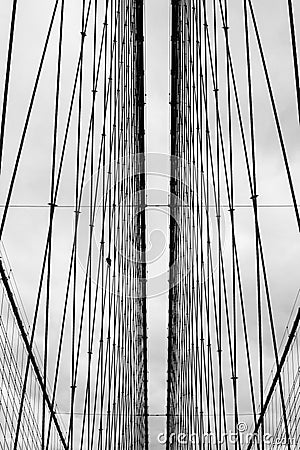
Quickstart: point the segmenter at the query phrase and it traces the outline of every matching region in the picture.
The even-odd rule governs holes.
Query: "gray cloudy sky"
[[[299,269],[300,239],[297,230],[294,211],[291,207],[279,207],[274,205],[291,205],[291,199],[256,43],[252,32],[251,45],[253,64],[253,82],[255,98],[255,115],[259,204],[272,206],[260,209],[260,219],[278,338],[282,335],[300,284]],[[168,203],[169,117],[169,19],[170,6],[167,0],[146,0],[146,133],[149,156],[148,203]],[[3,166],[0,183],[0,204],[4,203],[7,187],[21,132],[32,86],[53,2],[33,0],[19,4]],[[276,2],[270,0],[253,0],[254,5],[270,72],[298,200],[300,196],[300,131],[296,110],[295,94],[286,1]],[[149,326],[149,380],[150,414],[164,414],[166,405],[167,287],[168,273],[168,208],[152,208],[148,209],[148,259],[149,297],[148,304]],[[54,41],[50,47],[21,163],[12,203],[48,205],[48,196],[51,138],[50,130],[53,114],[53,95],[49,101],[49,87],[54,85],[53,59],[55,55]],[[16,208],[10,210],[3,240],[11,263],[24,304],[30,319],[40,271],[43,245],[48,218],[48,208]],[[236,210],[237,236],[250,331],[256,329],[255,296],[254,239],[250,195],[236,113],[234,113],[235,204],[248,206]],[[241,0],[229,0],[230,40],[245,123],[247,119],[247,93]],[[67,1],[66,41],[64,55],[62,117],[66,114],[79,43],[80,5]],[[57,265],[54,275],[54,292],[59,297],[65,286],[65,269],[68,263],[73,214],[72,210],[60,210],[57,214],[55,259]],[[71,137],[70,148],[64,170],[64,179],[60,196],[60,203],[71,204],[73,200],[74,165],[72,161],[75,138]],[[2,1],[0,20],[0,79],[3,79],[11,3]],[[157,450],[162,447],[156,442],[156,435],[164,430],[165,418],[151,418],[151,449]],[[265,336],[265,369],[267,378],[273,362],[270,338]],[[230,265],[230,240],[227,235],[224,244],[225,262]],[[298,45],[300,29],[300,2],[295,5],[298,30]],[[230,230],[228,212],[224,206],[225,230]],[[247,400],[241,399],[241,411],[249,412]],[[220,43],[224,36],[220,25]],[[241,380],[245,376],[241,362]],[[220,90],[226,86],[220,79]],[[256,346],[255,334],[251,345]]]

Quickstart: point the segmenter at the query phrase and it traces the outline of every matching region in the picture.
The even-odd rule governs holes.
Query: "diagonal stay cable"
[[[53,27],[58,5],[59,0],[55,0],[55,2],[50,22],[48,29],[46,38],[43,49],[42,54],[33,88],[29,105],[21,138],[17,154],[12,176],[10,183],[6,201],[5,206],[2,217],[0,228],[0,240],[2,239],[3,233],[11,199],[19,165],[23,149],[32,111],[41,75],[48,47],[49,42]]]
[[[284,349],[274,377],[272,383],[270,387],[264,403],[262,407],[260,415],[251,438],[246,449],[249,450],[252,448],[253,441],[263,421],[264,416],[266,412],[272,397],[273,393],[278,382],[283,368],[290,350],[293,343],[294,338],[299,326],[300,320],[300,308],[299,308],[295,319],[288,339]]]
[[[17,0],[14,0],[12,8],[10,29],[8,50],[7,59],[5,79],[3,99],[2,112],[1,120],[0,137],[0,173],[1,173],[3,153],[4,141],[5,127],[6,121],[8,100],[9,90],[10,76],[12,60],[13,46],[14,39],[15,33],[15,27],[17,8]]]
[[[70,105],[62,150],[57,177],[56,186],[54,197],[54,204],[56,204],[61,177],[63,164],[66,152],[66,146],[73,108],[74,100],[78,78],[81,56],[82,58],[82,54],[80,51],[79,59],[76,71]],[[40,307],[41,294],[46,266],[47,257],[49,249],[50,227],[52,221],[54,220],[55,208],[52,208],[50,220],[43,259],[38,291],[31,333],[30,345],[33,345],[39,309]],[[26,368],[23,385],[22,397],[20,406],[17,429],[14,448],[17,449],[18,436],[20,425],[24,398],[26,390],[27,380],[29,368],[29,359],[28,357]],[[91,0],[90,0],[86,18],[86,22],[85,27],[87,27],[89,15]],[[5,223],[5,216],[2,221],[3,228]],[[5,204],[8,207],[9,202]]]
[[[296,33],[294,19],[293,5],[292,0],[287,0],[288,5],[288,9],[290,29],[293,58],[294,70],[295,85],[297,102],[298,112],[298,118],[300,124],[300,88],[299,71],[299,67],[297,49]]]
[[[27,334],[24,328],[16,303],[8,282],[3,265],[0,259],[0,274],[10,303],[21,334],[30,360],[39,384],[45,398],[50,414],[53,418],[54,423],[61,440],[63,447],[67,450],[67,446],[64,435],[59,424],[51,401],[49,396],[42,376],[34,355],[32,351],[32,347],[28,339]]]

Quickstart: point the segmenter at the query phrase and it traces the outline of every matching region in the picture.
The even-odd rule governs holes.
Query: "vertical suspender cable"
[[[147,351],[147,326],[146,279],[147,275],[146,266],[146,202],[145,191],[146,187],[145,164],[145,124],[144,105],[145,101],[144,70],[144,0],[136,0],[136,78],[136,109],[137,131],[137,147],[136,151],[139,162],[140,169],[139,178],[139,193],[141,213],[140,222],[141,244],[140,252],[142,260],[141,265],[142,271],[141,275],[142,301],[143,355],[143,369],[144,409],[144,446],[145,450],[149,449],[148,436],[148,384],[147,380],[148,376]]]
[[[166,449],[170,450],[170,436],[172,432],[173,420],[171,416],[174,412],[172,393],[174,353],[173,342],[173,321],[174,317],[173,312],[174,306],[175,286],[173,276],[173,268],[175,261],[175,242],[176,226],[174,218],[175,198],[177,193],[176,180],[176,166],[178,117],[178,104],[179,100],[178,96],[179,74],[179,38],[180,40],[179,27],[180,10],[181,0],[172,0],[171,6],[172,10],[171,14],[172,18],[171,56],[171,168],[170,191],[170,253],[169,268],[170,272],[169,277],[169,298],[168,329],[168,356],[167,379],[167,444]]]

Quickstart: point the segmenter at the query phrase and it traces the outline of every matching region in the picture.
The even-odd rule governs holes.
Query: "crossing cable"
[[[78,78],[80,65],[80,61],[82,57],[82,52],[80,52],[75,78],[70,105],[62,150],[59,165],[55,190],[54,193],[54,204],[56,204],[58,194],[58,190],[61,178],[62,170],[66,149],[66,145],[73,107],[75,94]],[[36,328],[38,315],[40,304],[43,281],[46,267],[47,257],[49,246],[50,228],[49,226],[43,259],[40,279],[34,315],[31,332],[30,346],[34,345],[33,344]],[[26,389],[29,366],[29,358],[28,358],[25,372],[21,402],[20,407],[14,447],[16,450],[22,414],[23,404]],[[11,188],[16,176],[16,168],[18,165],[21,154],[22,146],[20,147],[12,179]],[[90,0],[86,17],[85,28],[87,27],[91,2]],[[50,224],[54,220],[55,208],[52,208]],[[6,214],[3,214],[2,224],[3,228],[5,223]],[[8,209],[10,194],[9,193],[6,205]],[[34,94],[31,101],[31,111],[33,104]],[[51,30],[54,17],[53,13],[50,30]],[[37,81],[35,87],[34,93],[36,91],[37,85]],[[45,49],[44,49],[42,61],[44,57]],[[23,132],[24,139],[26,133]],[[49,40],[49,36],[47,37],[47,41]],[[40,67],[43,66],[41,62]],[[47,31],[49,35],[50,31]]]
[[[210,357],[208,361],[209,361],[208,367],[212,366],[211,365],[211,359]],[[184,317],[185,317],[185,315],[184,311],[180,314]],[[184,384],[183,378],[182,381]],[[189,389],[188,387],[187,389]]]
[[[217,14],[217,9],[216,0],[213,1],[213,32],[214,54],[214,63],[215,83],[214,87],[215,107],[216,156],[216,173],[217,193],[215,201],[216,207],[216,214],[218,239],[218,279],[217,283],[218,289],[218,312],[216,312],[215,300],[214,299],[215,320],[218,324],[216,326],[217,346],[218,358],[218,370],[219,384],[218,388],[219,392],[219,403],[218,407],[219,411],[219,421],[218,426],[220,435],[221,435],[222,423],[222,415],[221,417],[222,406],[225,410],[225,405],[223,385],[222,352],[222,273],[221,263],[222,255],[221,218],[220,204],[221,202],[220,196],[221,196],[220,164],[221,160],[220,143],[218,120],[219,100],[219,63],[218,59]],[[236,392],[235,381],[236,368],[234,365],[233,370],[233,380],[234,406],[235,410],[237,410]],[[231,198],[233,198],[233,174],[232,153],[231,156]],[[230,347],[230,355],[233,367],[235,362],[232,356],[231,344]],[[233,327],[235,331],[235,305],[233,305],[234,322]],[[224,294],[225,298],[226,310],[227,312],[227,294],[225,290]],[[235,287],[234,280],[234,267],[233,270],[233,296]],[[213,263],[210,253],[210,255],[211,265]],[[236,441],[236,448],[240,442]],[[219,449],[221,445],[221,442],[219,442]],[[224,421],[226,420],[224,415]]]
[[[276,354],[276,344],[274,340],[272,313],[270,307],[270,300],[268,291],[268,287],[266,275],[266,271],[264,261],[263,264],[262,269],[263,273],[263,277],[265,285],[267,297],[267,301],[270,320],[272,334],[273,338],[273,342],[275,346],[274,350]],[[238,100],[237,95],[236,87],[234,84],[234,90],[235,98],[237,103],[238,111],[239,112]],[[263,255],[262,254],[262,248],[261,241],[260,239],[258,248],[259,250],[259,254]],[[246,156],[246,161],[248,169],[250,169],[250,167],[248,163],[247,157]],[[251,190],[252,188],[251,176],[249,179]],[[242,125],[240,113],[239,114],[240,125]],[[244,314],[243,312],[243,316],[244,326],[245,324],[245,319]],[[234,243],[234,252],[236,255],[236,248]],[[231,72],[232,70],[232,61],[231,63]],[[240,277],[239,279],[239,286],[240,284]],[[249,175],[250,175],[250,171],[248,170]],[[263,258],[263,256],[260,257]],[[171,242],[172,244],[172,239]]]
[[[213,183],[215,200],[217,200],[216,183],[215,184],[214,172],[212,162],[212,157],[210,140],[209,138],[208,143],[208,148],[210,148],[210,153],[209,151],[211,163],[211,167],[213,179]],[[215,280],[214,279],[213,274],[213,267],[211,264],[212,275],[212,280]],[[212,265],[211,252],[209,255],[210,261]],[[228,321],[228,311],[226,308],[227,314],[227,325],[229,324]],[[212,284],[213,289],[213,293],[215,292],[214,285],[214,281],[213,282],[213,286]],[[198,105],[197,98],[195,100],[195,104]],[[222,269],[223,276],[224,278],[224,269]],[[225,299],[226,297],[226,288],[225,290]],[[204,91],[204,98],[206,98],[205,93]],[[208,138],[209,136],[209,128],[208,130]],[[224,423],[225,428],[226,427],[226,423]],[[222,265],[223,263],[222,259],[221,257]],[[227,306],[227,302],[226,300],[226,304]],[[214,304],[215,305],[216,305],[215,301]],[[216,309],[215,307],[215,311],[216,313]],[[219,344],[218,347],[219,348],[220,348]],[[222,132],[221,135],[222,137]],[[223,144],[222,147],[223,149]],[[230,333],[229,336],[230,338]]]
[[[224,407],[224,398],[222,393],[222,381],[221,384],[221,389],[220,393],[221,397],[220,398],[222,402],[222,403]],[[217,204],[217,194],[215,189],[216,185],[215,182],[213,182],[215,199],[216,201],[216,206]],[[215,294],[214,281],[213,282],[212,286],[213,290],[213,297],[215,300]],[[228,320],[228,310],[226,310],[227,312],[227,326],[229,325]],[[226,429],[225,413],[224,416],[224,425]],[[213,274],[213,268],[211,265],[212,269],[212,280],[214,280],[214,279]],[[216,304],[214,301],[214,308],[216,314]],[[212,162],[211,156],[211,152],[210,150],[210,154],[211,164]],[[226,289],[225,291],[225,300],[226,298]],[[209,256],[211,260],[211,252]],[[213,172],[213,165],[212,167],[212,174]],[[208,243],[210,241],[209,237],[208,239]],[[224,269],[223,271],[223,278],[224,276]],[[220,345],[218,345],[218,348],[220,348]],[[214,180],[214,174],[213,176],[213,180]],[[227,304],[227,299],[226,301],[226,306]],[[196,99],[196,103],[197,105],[197,101]],[[220,255],[219,253],[219,257],[220,259]],[[212,260],[211,263],[212,265]],[[217,333],[218,335],[218,330]],[[230,338],[230,333],[229,336]]]
[[[278,353],[275,334],[274,323],[267,277],[265,261],[263,254],[262,242],[258,222],[258,216],[256,204],[257,195],[254,189],[256,187],[255,162],[255,154],[253,144],[252,145],[253,171],[253,182],[251,182],[251,177],[250,175],[248,158],[245,146],[245,153],[249,179],[251,192],[251,196],[253,203],[257,244],[256,255],[257,262],[261,258],[262,269],[267,301],[271,332],[272,339],[276,364],[278,364]],[[279,380],[280,389],[283,412],[283,416],[285,417],[284,400],[281,380]],[[232,77],[234,83],[235,95],[238,103],[237,91],[234,79],[233,63],[230,56],[230,58]],[[251,73],[249,55],[250,54],[247,49],[248,78]],[[262,369],[262,342],[260,345],[260,366]],[[285,419],[285,426],[287,438],[288,438],[288,429],[287,420]],[[262,380],[260,384],[261,388],[261,403],[263,400],[263,395]],[[259,271],[257,271],[257,286],[259,287],[260,284],[259,279]],[[258,312],[259,321],[261,316],[260,306]],[[224,21],[224,16],[221,4],[220,2],[221,12]],[[253,123],[253,114],[250,113],[250,119]],[[262,371],[260,375],[261,381],[263,378]],[[240,123],[242,125],[241,117],[239,111]],[[240,108],[237,102],[238,110]],[[262,341],[262,335],[259,340]],[[229,45],[227,46],[230,53]],[[253,104],[251,101],[249,105]],[[253,127],[252,123],[251,127]],[[247,34],[247,27],[246,32]]]
[[[42,376],[34,355],[32,351],[32,347],[27,337],[27,334],[23,326],[15,300],[10,288],[5,272],[1,259],[0,260],[0,273],[2,280],[4,286],[14,314],[17,323],[25,345],[28,355],[30,361],[36,376],[38,382],[45,398],[50,414],[53,418],[54,423],[60,438],[62,444],[65,449],[67,449],[67,446],[64,435],[59,424],[49,396]]]
[[[258,226],[257,192],[256,189],[256,173],[255,150],[254,121],[253,103],[252,94],[251,66],[248,22],[247,7],[246,1],[244,1],[244,17],[245,37],[247,61],[248,92],[249,103],[250,131],[251,139],[252,159],[253,173],[252,177],[253,181],[253,203],[255,219],[256,250],[257,277],[258,297],[260,294],[260,278],[259,261],[260,239],[260,234]],[[285,407],[284,403],[284,399],[281,376],[279,378],[280,395],[284,421],[286,436],[289,442],[289,433]],[[272,337],[274,343],[275,341],[275,332],[273,322],[271,319]],[[275,352],[276,364],[278,367],[278,354],[277,345],[275,344],[274,348]],[[263,404],[264,396],[262,384],[261,387],[261,405]],[[261,434],[264,435],[264,430],[262,426]],[[263,255],[262,257],[262,263],[264,267]],[[290,448],[290,444],[288,441],[288,448]],[[262,360],[261,362],[261,371],[262,369]],[[263,378],[262,373],[260,378]]]
[[[47,266],[46,298],[45,307],[44,345],[44,382],[46,385],[48,366],[48,352],[49,330],[49,315],[50,307],[51,285],[52,250],[53,228],[53,224],[52,217],[55,206],[54,199],[55,179],[57,143],[58,123],[59,118],[58,116],[60,97],[61,68],[62,58],[63,29],[64,21],[64,0],[62,0],[61,5],[58,47],[57,72],[56,77],[55,111],[54,112],[53,140],[52,157],[52,161],[50,185],[49,220],[49,244]],[[42,410],[42,428],[41,432],[42,436],[42,441],[41,445],[44,450],[45,444],[46,426],[45,422],[46,408],[46,401],[44,396]],[[50,428],[49,430],[48,440],[50,433]]]
[[[89,293],[88,316],[88,365],[87,369],[88,373],[87,375],[88,397],[88,428],[87,435],[88,445],[92,450],[93,446],[93,436],[91,433],[91,420],[90,420],[92,404],[91,403],[92,399],[91,388],[91,374],[92,370],[91,366],[92,362],[91,330],[92,325],[91,321],[92,315],[92,253],[89,263]],[[94,5],[93,41],[93,58],[92,81],[92,87],[94,87],[97,75],[97,67],[96,63],[97,49],[97,38],[98,30],[97,23],[98,1],[95,0]],[[90,161],[90,172],[92,178],[94,173],[95,143],[95,124],[96,112],[93,107],[92,123]],[[93,218],[93,177],[90,184],[90,191],[89,195],[90,199],[90,232],[89,230],[90,248],[92,244],[93,232],[92,220]],[[92,88],[93,104],[96,93]]]
[[[166,449],[170,450],[170,436],[174,426],[173,419],[171,423],[172,414],[174,414],[172,393],[175,374],[174,367],[175,360],[174,349],[175,332],[174,325],[175,313],[176,291],[174,283],[174,278],[175,274],[172,268],[176,260],[176,224],[172,212],[175,206],[175,197],[177,193],[176,183],[177,185],[175,159],[177,156],[177,140],[179,123],[178,122],[179,84],[180,44],[180,14],[181,0],[171,0],[171,10],[172,18],[171,25],[172,29],[171,46],[171,168],[170,191],[170,258],[169,262],[170,270],[170,282],[172,287],[169,292],[169,305],[168,328],[168,367],[167,372],[168,376],[167,385],[167,440]]]
[[[136,101],[137,141],[137,148],[136,153],[141,160],[139,162],[140,166],[139,193],[141,203],[140,224],[141,241],[139,250],[142,256],[141,268],[142,286],[142,296],[141,301],[142,305],[143,337],[143,358],[144,402],[145,450],[149,449],[148,438],[148,371],[147,328],[147,304],[146,281],[147,276],[146,261],[146,186],[145,159],[145,107],[144,109],[145,99],[144,72],[144,0],[136,0],[136,19],[136,42],[137,46],[136,53],[136,73],[137,97]]]
[[[263,270],[265,283],[267,291],[265,292],[267,293],[268,305],[269,314],[271,314],[271,327],[273,338],[273,342],[275,342],[274,339],[274,331],[272,323],[272,315],[270,307],[269,295],[268,291],[266,275],[264,262],[263,264]],[[248,161],[248,157],[246,155],[246,160],[247,164],[249,179],[250,181],[250,169]],[[237,94],[236,87],[234,83],[235,91],[235,96],[237,96]],[[262,254],[261,240],[260,243],[260,253]],[[275,350],[275,357],[276,355],[276,349],[274,346]],[[234,76],[232,71],[233,79],[234,82]],[[239,107],[237,102],[238,110],[239,112]],[[242,123],[241,120],[241,116],[240,119],[240,123]],[[282,402],[284,402],[284,401],[282,397]],[[251,185],[251,180],[250,182],[250,187]],[[238,103],[237,97],[236,98],[236,99]]]
[[[208,362],[209,360],[208,369],[210,367],[211,363],[211,358],[209,358]],[[184,310],[181,314],[181,316],[185,317],[185,315]],[[182,381],[184,384],[183,378]]]
[[[273,339],[273,343],[275,343],[275,335],[274,331],[272,315],[270,307],[270,301],[268,287],[266,276],[265,265],[264,261],[263,256],[261,256],[262,258],[262,266],[265,284],[267,297],[268,303],[268,308],[271,320],[270,325],[271,323],[271,327]],[[262,251],[260,235],[259,236],[259,243],[260,251],[261,255],[262,255]],[[277,355],[276,344],[273,345],[275,345],[274,349],[275,353],[275,357],[277,358],[276,353]],[[284,403],[283,394],[281,394],[282,402],[283,403]],[[286,428],[286,432],[288,433],[287,429],[287,425]]]
[[[265,278],[265,273],[264,276]]]
[[[14,321],[10,321],[11,312],[8,304],[6,313],[4,307],[5,295],[6,289],[2,288],[2,299],[0,313],[1,317],[0,324],[0,343],[1,365],[2,369],[1,374],[0,391],[7,393],[7,400],[2,395],[0,407],[0,412],[6,410],[3,413],[4,419],[2,433],[5,440],[7,430],[12,438],[13,436],[14,426],[13,428],[14,418],[17,413],[17,396],[20,390],[21,372],[18,365],[20,359],[23,360],[25,349],[21,342],[22,338],[16,335],[16,325]],[[25,446],[25,439],[27,436],[27,448],[29,438],[33,441],[39,438],[39,431],[34,413],[34,406],[28,401],[33,397],[29,396],[26,400],[26,409],[27,413],[24,419],[26,430],[22,432],[22,439]],[[6,324],[2,321],[6,315]],[[12,328],[12,332],[9,334],[9,328]],[[15,344],[15,336],[17,340],[17,347]]]
[[[54,21],[56,14],[59,2],[59,0],[55,0],[54,6],[43,49],[33,89],[31,96],[29,105],[25,121],[19,146],[11,179],[9,186],[6,202],[1,221],[0,228],[0,240],[2,240],[3,233],[7,215],[14,186],[21,157],[29,124],[30,119],[36,95],[42,71],[45,59],[47,52],[49,42],[53,27]]]
[[[73,381],[73,385],[76,385],[77,374],[79,358],[79,351],[82,337],[82,327],[83,323],[85,299],[89,274],[89,268],[91,251],[90,250],[90,244],[89,246],[86,275],[85,279],[83,301],[82,305],[80,323],[80,330],[78,340],[77,350],[76,363],[74,370],[75,370],[74,375]],[[103,138],[104,134],[103,132],[102,137],[101,150],[99,156],[99,164],[100,164],[103,152]],[[91,222],[90,222],[92,227],[95,219],[95,206],[93,211],[94,216]],[[108,104],[108,97],[105,92],[105,98],[104,105]],[[104,30],[106,35],[107,26],[105,21]],[[89,138],[87,144],[86,149],[88,149],[89,145]],[[98,175],[97,180],[96,185],[98,185]],[[95,321],[95,311],[93,320]],[[107,111],[106,105],[104,110]],[[82,190],[83,185],[82,183],[81,188]],[[100,255],[103,253],[101,251]],[[97,188],[96,190],[95,192],[97,192]],[[106,111],[105,114],[106,116]],[[104,122],[105,124],[105,119]],[[99,169],[98,172],[99,174]]]
[[[220,321],[218,324],[218,316],[216,299],[217,301],[217,294],[219,298],[218,302],[219,304],[218,308],[220,313],[221,283],[219,283],[219,291],[218,295],[217,292],[213,270],[214,272],[210,243],[211,241],[209,227],[207,230],[209,247],[208,248],[209,252],[208,257],[210,261],[211,274],[210,277],[212,281],[212,290],[214,318],[215,318],[217,348],[219,364],[219,412],[219,423],[217,426],[217,416],[215,411],[214,418],[215,434],[217,439],[218,434],[217,430],[218,428],[221,436],[221,425],[222,421],[221,416],[222,416],[221,412],[223,409],[223,419],[225,430],[227,429],[225,411],[225,402],[223,386],[223,379],[222,372],[220,369],[220,364],[221,342],[219,331]],[[219,253],[218,251],[219,264],[221,260],[220,247],[220,225],[219,220],[220,216],[218,202],[219,204],[219,183],[218,166],[217,168],[217,174],[216,181],[213,182],[216,213],[217,222]],[[209,158],[212,165],[212,158],[211,147],[209,144]],[[204,9],[205,25],[207,22],[205,3],[203,6]],[[218,274],[219,282],[221,279],[221,264],[220,264]],[[218,141],[217,143],[217,167],[218,165]],[[212,361],[212,355],[210,350],[209,355],[210,361]],[[217,88],[214,90],[216,99],[217,99]],[[207,309],[207,317],[209,317],[209,313]],[[214,406],[216,403],[213,396]],[[213,370],[212,362],[211,364],[211,370]],[[209,219],[207,214],[207,224]],[[213,181],[215,179],[213,173]],[[208,349],[212,349],[210,345]],[[206,187],[208,191],[208,184]],[[227,445],[227,439],[225,443]],[[205,288],[205,281],[204,286]]]
[[[232,311],[233,333],[233,371],[232,375],[233,385],[234,408],[235,414],[234,418],[235,432],[238,436],[238,440],[235,444],[235,448],[236,448],[241,446],[238,426],[239,421],[238,402],[238,390],[237,355],[238,351],[237,346],[237,291],[241,292],[237,286],[239,280],[237,272],[239,268],[236,259],[236,255],[235,220],[234,207],[235,203],[234,194],[235,196],[234,183],[234,169],[233,146],[232,93],[230,79],[230,64],[228,52],[227,53],[229,34],[229,23],[228,4],[227,0],[224,0],[224,19],[223,26],[225,38],[226,54],[226,72],[227,94],[228,133],[229,158],[230,176],[230,209],[229,209],[231,225],[232,255]],[[250,373],[250,385],[252,401],[254,405],[253,396],[252,377]],[[247,334],[245,332],[246,348],[248,344],[248,338],[246,339]],[[247,356],[248,362],[248,369],[250,369],[249,360],[249,356]],[[217,107],[216,115],[218,116],[219,112]]]
[[[284,364],[288,355],[293,342],[295,336],[299,326],[300,318],[300,309],[298,309],[289,337],[286,344],[278,366],[271,385],[269,389],[268,393],[266,397],[259,417],[253,433],[251,438],[247,446],[247,450],[250,450],[252,447],[254,436],[256,435],[262,423],[264,415],[270,402],[273,393],[280,377],[281,372],[284,366]]]
[[[299,231],[300,231],[300,218],[299,211],[297,205],[296,195],[293,181],[291,173],[287,154],[283,136],[282,132],[274,95],[270,78],[260,35],[253,6],[251,0],[248,0],[248,4],[250,9],[251,17],[259,50],[260,54],[268,90],[278,135],[279,140],[283,158],[288,180],[290,190],[295,211],[296,218]]]

